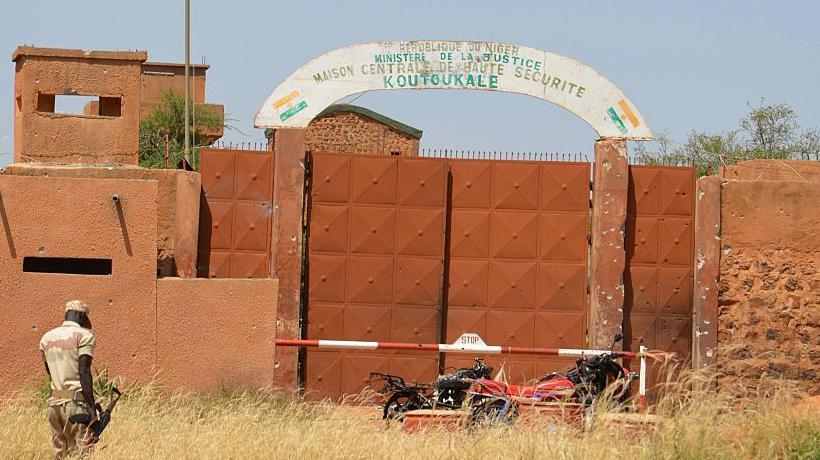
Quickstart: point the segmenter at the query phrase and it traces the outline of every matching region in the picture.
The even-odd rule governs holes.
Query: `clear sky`
[[[252,128],[252,117],[267,95],[301,64],[322,53],[348,44],[387,40],[440,39],[499,41],[529,46],[575,58],[598,70],[625,91],[656,132],[664,131],[680,142],[691,129],[713,131],[734,127],[752,101],[788,102],[798,110],[803,126],[820,126],[820,3],[813,1],[564,1],[558,2],[536,1],[308,1],[192,0],[192,61],[210,63],[206,100],[222,104],[238,130],[228,132],[224,139],[238,142],[262,140],[262,131]],[[10,162],[13,145],[13,65],[9,57],[18,44],[64,48],[148,50],[150,60],[183,62],[183,0],[76,0],[5,1],[0,30],[0,48],[7,58],[0,65],[0,148],[0,165]],[[532,151],[591,152],[595,134],[584,122],[557,106],[526,96],[504,93],[426,90],[364,93],[354,102],[424,130],[422,147]]]

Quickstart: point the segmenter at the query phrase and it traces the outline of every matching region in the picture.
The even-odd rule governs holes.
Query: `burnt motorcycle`
[[[370,374],[369,383],[383,382],[383,387],[377,391],[387,397],[383,405],[383,418],[388,420],[393,419],[401,419],[405,413],[412,410],[427,409],[439,409],[456,410],[461,408],[467,395],[467,391],[475,379],[490,379],[492,368],[484,365],[482,358],[476,358],[474,366],[470,368],[455,369],[452,373],[438,377],[433,384],[409,384],[401,377],[394,375],[374,372]]]
[[[517,415],[516,405],[518,401],[525,400],[532,402],[558,402],[562,401],[590,406],[606,391],[610,391],[616,401],[624,404],[630,395],[631,382],[636,378],[637,374],[631,373],[617,361],[624,354],[613,351],[615,345],[623,339],[622,334],[616,334],[609,352],[577,360],[574,368],[564,372],[553,372],[541,378],[534,385],[514,385],[490,379],[475,379],[467,392],[471,397],[471,418],[475,424],[488,424],[513,418]]]
[[[490,380],[493,368],[485,365],[482,358],[475,358],[475,365],[471,368],[461,368],[448,375],[441,376],[435,381],[434,385],[436,389],[436,406],[454,410],[461,408],[467,396],[467,392],[470,388],[475,380]]]
[[[370,374],[369,383],[383,382],[383,387],[377,392],[387,396],[383,406],[383,419],[387,420],[396,419],[401,419],[406,412],[421,409],[429,409],[433,407],[434,397],[434,386],[425,384],[409,384],[401,377],[394,375],[384,373],[372,372]]]

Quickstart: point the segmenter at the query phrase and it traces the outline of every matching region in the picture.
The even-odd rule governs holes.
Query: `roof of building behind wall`
[[[423,131],[366,108],[349,104],[335,104],[328,107],[317,115],[316,119],[338,112],[350,112],[357,113],[372,119],[406,134],[417,139],[421,139]]]
[[[147,60],[147,51],[109,51],[55,48],[45,48],[29,46],[18,46],[12,54],[12,61],[17,61],[24,56],[31,56],[51,58],[71,58],[94,59],[117,60],[131,60],[143,62]]]

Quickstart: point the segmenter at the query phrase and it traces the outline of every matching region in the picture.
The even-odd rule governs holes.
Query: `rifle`
[[[70,417],[69,421],[86,425],[89,427],[90,436],[87,443],[89,446],[97,443],[101,435],[111,420],[111,414],[122,394],[116,387],[112,387],[112,392],[114,396],[104,411],[99,403],[96,404],[95,409],[99,415],[97,420],[91,423],[91,416],[87,414],[76,414]]]

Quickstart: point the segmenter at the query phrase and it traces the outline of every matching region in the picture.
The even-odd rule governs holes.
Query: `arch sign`
[[[406,41],[369,43],[345,47],[327,53],[305,64],[275,89],[255,116],[255,126],[261,128],[303,128],[325,108],[346,96],[374,90],[439,89],[457,89],[512,92],[529,95],[557,104],[583,119],[603,138],[618,138],[640,140],[652,139],[650,129],[639,111],[619,88],[593,69],[573,59],[533,48],[494,42],[450,41]]]

